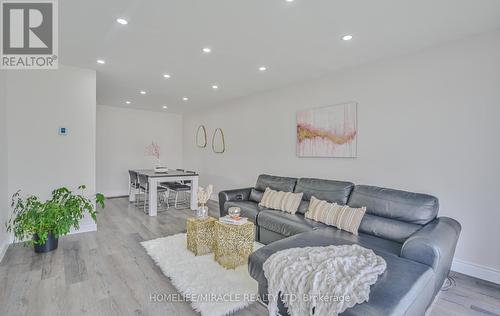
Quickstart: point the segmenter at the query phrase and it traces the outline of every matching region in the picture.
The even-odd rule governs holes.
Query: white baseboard
[[[110,192],[105,192],[103,193],[106,198],[121,197],[130,195],[128,191],[108,191]]]
[[[451,270],[457,272],[477,278],[495,283],[500,285],[500,270],[473,263],[468,262],[458,259],[454,259],[452,265]]]
[[[69,235],[81,233],[97,231],[97,225],[94,221],[93,223],[83,224],[85,225],[80,225],[80,229],[76,231],[77,230],[71,230],[69,234]]]
[[[1,262],[10,244],[10,240],[8,239],[4,241],[2,242],[4,243],[0,244],[0,262]]]
[[[70,235],[88,232],[92,232],[97,231],[97,224],[94,222],[90,223],[86,224],[80,225],[80,229],[78,230],[71,229],[68,235]],[[23,240],[19,240],[13,241],[15,240],[11,237],[9,241],[8,239],[3,245],[0,245],[0,263],[9,245],[15,243],[20,243],[25,241]],[[59,238],[63,238],[65,236],[63,236]]]

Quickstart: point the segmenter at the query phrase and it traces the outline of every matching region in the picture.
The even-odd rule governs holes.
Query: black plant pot
[[[46,241],[45,244],[41,245],[36,244],[34,245],[34,249],[36,253],[46,253],[56,249],[58,246],[58,238],[55,238],[53,234],[49,233]],[[39,239],[38,234],[35,234],[33,238],[36,241],[40,240]]]

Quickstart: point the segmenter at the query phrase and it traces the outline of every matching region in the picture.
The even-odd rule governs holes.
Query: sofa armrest
[[[461,230],[461,226],[456,220],[445,217],[441,217],[434,220],[412,235],[404,243],[401,250],[401,257],[403,257],[430,266],[435,269],[442,260],[449,259],[445,256],[453,256],[456,244]]]
[[[225,210],[224,205],[226,201],[248,201],[252,188],[245,188],[241,189],[237,189],[221,191],[219,193],[219,199],[220,215],[221,217],[227,215],[227,211]]]
[[[439,217],[426,225],[407,239],[403,245],[401,251],[400,256],[432,267],[436,274],[437,280],[436,287],[440,288],[450,270],[456,246],[461,230],[461,225],[454,219],[446,217]]]

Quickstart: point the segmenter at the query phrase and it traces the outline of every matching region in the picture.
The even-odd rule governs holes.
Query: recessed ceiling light
[[[101,59],[98,59],[96,62],[99,64],[105,64],[105,61]]]
[[[131,101],[126,101],[125,103],[129,105],[130,103],[131,105]]]
[[[295,0],[284,0],[287,2],[293,2]]]
[[[169,108],[165,105],[161,107],[164,109],[166,109]]]
[[[140,94],[145,95],[146,93],[146,91],[142,90],[141,89]]]
[[[260,66],[259,69],[259,71],[266,71],[267,69],[267,67],[265,66]]]
[[[210,53],[211,52],[211,48],[207,47],[206,47],[201,50],[205,53]]]
[[[168,79],[172,77],[171,76],[170,74],[164,74],[163,77]]]
[[[343,37],[342,35],[342,40],[345,41],[349,41],[353,39],[353,36],[351,35],[344,35]]]
[[[187,101],[190,99],[187,97],[183,97],[182,99],[183,101]]]
[[[125,25],[129,24],[128,23],[128,21],[122,18],[119,18],[115,20],[120,24]]]
[[[212,85],[212,89],[217,90],[219,88],[218,85]]]

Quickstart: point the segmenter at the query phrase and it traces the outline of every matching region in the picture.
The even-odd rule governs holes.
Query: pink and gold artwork
[[[357,157],[357,103],[349,103],[344,104],[306,110],[297,112],[297,155],[300,157]]]

